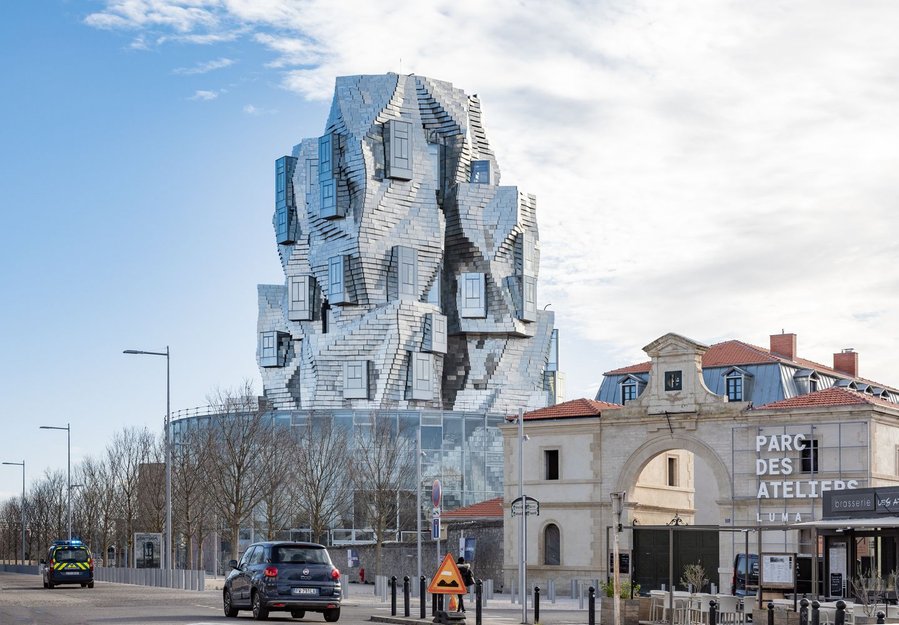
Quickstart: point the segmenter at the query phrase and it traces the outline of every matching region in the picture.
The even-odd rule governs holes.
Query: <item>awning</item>
[[[790,526],[795,528],[810,527],[821,529],[837,529],[844,528],[856,530],[861,529],[890,528],[899,528],[899,516],[880,516],[882,517],[860,518],[832,519],[825,519],[796,523]]]

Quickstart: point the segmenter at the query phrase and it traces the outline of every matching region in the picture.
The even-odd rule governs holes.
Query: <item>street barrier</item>
[[[143,569],[116,567],[94,567],[94,577],[96,581],[169,588],[184,590],[205,591],[205,570],[191,570],[177,569],[173,571],[160,569]]]
[[[38,565],[15,565],[5,564],[0,566],[0,571],[9,573],[30,574],[38,575],[40,572]]]

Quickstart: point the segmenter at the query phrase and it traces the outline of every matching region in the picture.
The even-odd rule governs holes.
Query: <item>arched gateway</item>
[[[675,585],[680,581],[683,564],[701,560],[708,577],[722,592],[731,592],[734,557],[743,552],[815,554],[817,547],[814,531],[800,524],[820,519],[823,492],[899,483],[899,391],[857,377],[857,354],[837,353],[831,368],[796,357],[796,335],[773,335],[770,350],[733,340],[710,347],[671,332],[644,347],[651,361],[606,373],[596,400],[577,400],[525,414],[526,441],[519,445],[516,424],[505,425],[505,476],[517,476],[519,456],[523,461],[523,492],[540,501],[540,518],[530,518],[527,533],[529,575],[534,580],[605,579],[610,574],[610,540],[619,525],[624,574],[653,587],[661,578],[647,573],[646,560],[667,570],[669,526],[685,527],[681,554],[676,556]],[[506,507],[505,566],[507,583],[514,580],[518,565],[519,525]],[[558,528],[560,552],[547,559],[543,528],[551,524]],[[505,480],[506,503],[518,496],[519,485],[515,478]],[[613,512],[612,493],[626,493],[620,520]],[[696,531],[697,524],[707,524],[705,536]]]

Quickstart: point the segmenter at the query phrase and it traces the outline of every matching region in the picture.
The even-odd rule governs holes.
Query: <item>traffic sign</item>
[[[442,497],[442,487],[441,483],[439,479],[434,479],[432,486],[432,503],[435,508],[439,508],[441,503]]]
[[[439,515],[432,518],[431,538],[434,540],[440,540],[440,519]]]
[[[436,573],[433,577],[428,588],[428,592],[434,594],[465,594],[467,590],[451,553],[447,553]]]

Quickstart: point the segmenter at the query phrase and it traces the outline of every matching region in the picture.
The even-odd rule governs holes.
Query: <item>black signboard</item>
[[[619,552],[619,573],[624,574],[630,574],[630,552]],[[609,552],[609,570],[614,571],[614,552]]]
[[[831,573],[830,578],[830,592],[829,596],[834,597],[843,597],[843,575],[840,573]]]
[[[880,515],[899,516],[899,487],[877,487],[871,488],[831,491],[823,491],[823,519],[861,518],[872,517]]]

